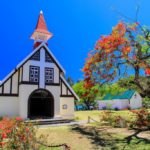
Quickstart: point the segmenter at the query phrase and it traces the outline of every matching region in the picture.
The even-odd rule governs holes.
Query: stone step
[[[28,120],[25,122],[30,122],[34,124],[35,125],[43,125],[56,124],[69,123],[73,121],[74,120],[64,119],[40,119],[36,120],[37,119],[33,120]]]

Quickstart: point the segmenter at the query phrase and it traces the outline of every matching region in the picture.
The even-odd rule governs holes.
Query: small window
[[[40,61],[40,51],[36,52],[31,58],[31,60],[32,60]]]
[[[46,51],[45,54],[45,62],[51,62],[52,63],[53,62],[48,53]]]
[[[54,69],[52,68],[45,68],[45,83],[48,84],[55,82],[54,81]]]
[[[39,82],[39,67],[35,66],[30,66],[30,70],[29,74],[30,73],[29,77],[30,79],[29,78],[30,82],[36,83]]]
[[[67,104],[64,104],[62,108],[65,109],[69,108],[68,107]]]

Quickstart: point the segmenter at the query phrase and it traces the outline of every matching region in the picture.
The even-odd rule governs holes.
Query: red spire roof
[[[47,40],[52,37],[52,33],[49,32],[46,25],[44,17],[43,12],[41,11],[39,16],[37,24],[34,32],[31,37],[31,39],[35,39],[36,37],[36,33],[46,34],[45,35],[47,36]]]

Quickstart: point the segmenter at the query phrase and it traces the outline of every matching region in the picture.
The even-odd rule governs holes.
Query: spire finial
[[[41,9],[40,14],[43,14],[43,11]]]
[[[31,40],[32,38],[35,42],[35,45],[34,45],[36,48],[36,44],[44,42],[47,43],[48,40],[52,37],[52,33],[49,32],[47,28],[46,23],[44,19],[44,16],[42,10],[41,10],[39,15],[37,24],[35,30],[31,36]]]

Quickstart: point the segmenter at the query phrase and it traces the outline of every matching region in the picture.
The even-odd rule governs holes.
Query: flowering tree
[[[97,42],[95,47],[94,50],[90,51],[86,60],[83,70],[85,78],[85,86],[88,90],[96,84],[98,84],[102,85],[106,83],[109,83],[113,81],[132,74],[134,77],[133,81],[135,85],[139,88],[140,92],[145,96],[146,96],[150,97],[150,81],[149,77],[150,73],[150,31],[147,27],[143,27],[138,23],[127,24],[127,23],[120,22],[112,29],[112,33],[109,35],[105,36],[101,36],[101,37]],[[143,83],[140,79],[140,75],[145,76],[146,80],[146,85],[145,87],[145,83],[143,87]]]
[[[81,81],[73,85],[73,88],[74,90],[78,95],[81,99],[80,98],[80,102],[85,104],[86,105],[88,109],[90,109],[90,105],[91,105],[93,104],[96,97],[98,93],[98,89],[99,90],[97,85],[93,86],[92,88],[87,90],[84,86],[85,82],[83,81]]]

